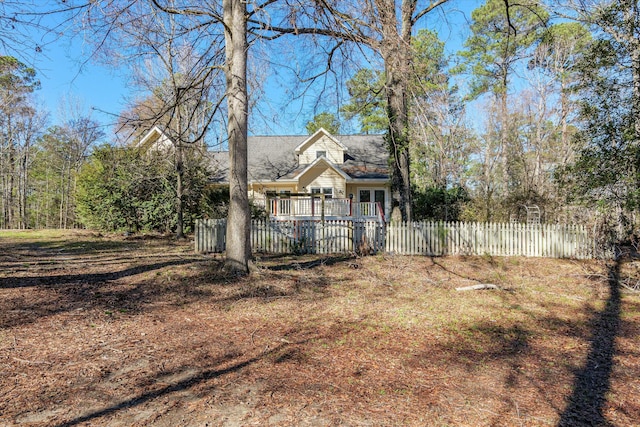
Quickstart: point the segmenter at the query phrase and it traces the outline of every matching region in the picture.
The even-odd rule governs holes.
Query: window
[[[327,152],[325,151],[316,151],[316,158],[325,157],[326,159]]]
[[[311,193],[314,194],[324,194],[326,198],[332,198],[333,196],[333,188],[331,187],[312,187],[311,189]]]

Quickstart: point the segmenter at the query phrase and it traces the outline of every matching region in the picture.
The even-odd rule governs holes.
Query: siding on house
[[[249,197],[255,200],[266,200],[266,193],[269,192],[279,193],[286,192],[295,193],[299,191],[296,186],[289,183],[273,183],[268,185],[255,184],[250,188],[249,193]]]
[[[138,147],[144,150],[155,151],[165,151],[174,149],[174,144],[172,140],[163,132],[155,125],[138,143]]]
[[[306,146],[300,154],[299,163],[302,164],[310,164],[317,159],[317,151],[322,151],[326,153],[326,158],[331,162],[338,165],[344,163],[344,149],[328,136],[323,135],[312,143]]]
[[[324,164],[322,164],[312,168],[300,179],[299,185],[301,188],[306,188],[306,192],[310,192],[313,187],[327,188],[329,187],[333,188],[333,197],[344,197],[346,186],[345,178],[333,169]]]

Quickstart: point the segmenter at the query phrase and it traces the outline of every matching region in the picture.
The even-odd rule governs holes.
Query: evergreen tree
[[[488,110],[494,115],[487,126],[489,131],[487,137],[491,139],[489,146],[494,148],[492,155],[487,153],[488,157],[494,156],[500,158],[500,163],[494,166],[500,167],[500,173],[494,178],[498,181],[490,185],[495,189],[484,195],[493,197],[496,191],[502,200],[488,203],[500,206],[509,198],[510,192],[517,191],[518,184],[517,169],[512,159],[518,155],[518,146],[512,143],[517,132],[510,116],[509,92],[512,88],[512,82],[516,68],[523,60],[531,55],[531,47],[540,40],[550,15],[535,1],[514,2],[510,0],[487,0],[485,4],[472,11],[471,34],[464,44],[465,49],[459,53],[463,59],[462,69],[472,76],[469,98],[474,99],[488,93],[492,95],[495,107]],[[485,169],[493,172],[494,168],[485,164]]]
[[[333,135],[338,135],[340,131],[340,123],[334,114],[326,112],[322,112],[314,116],[312,120],[307,123],[306,128],[309,135],[311,135],[321,128],[324,128],[325,130]]]

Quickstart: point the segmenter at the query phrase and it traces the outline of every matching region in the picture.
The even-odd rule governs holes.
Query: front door
[[[381,189],[359,189],[359,202],[365,203],[368,202],[375,202],[379,204],[383,213],[384,213],[386,208],[385,205],[385,190]]]

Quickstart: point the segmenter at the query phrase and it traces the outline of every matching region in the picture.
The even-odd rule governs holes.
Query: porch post
[[[265,195],[265,210],[268,218],[271,216],[273,216],[272,206],[271,205],[271,201],[267,195]]]
[[[353,216],[352,207],[353,194],[351,192],[349,195],[349,215],[350,217]]]

